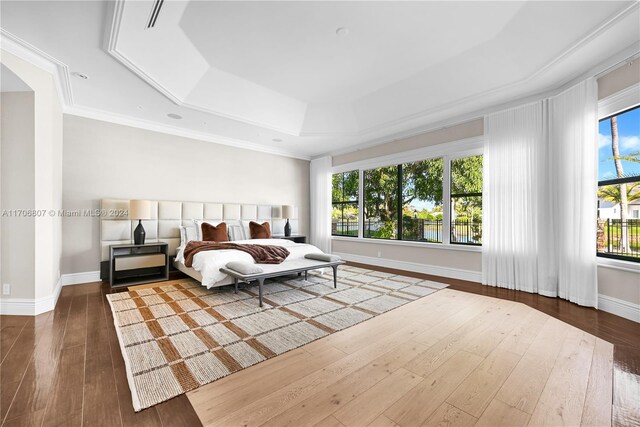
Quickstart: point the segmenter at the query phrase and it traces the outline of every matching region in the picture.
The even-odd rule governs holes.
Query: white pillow
[[[213,226],[217,226],[223,222],[223,221],[202,220],[197,220],[193,219],[196,231],[197,238],[198,242],[203,240],[202,235],[202,229],[201,227],[202,223],[207,223]]]
[[[250,227],[249,224],[251,221],[242,220],[241,223],[242,229],[245,236],[246,241],[247,240],[251,239]]]
[[[246,235],[241,222],[236,220],[232,220],[227,222],[227,228],[229,239],[230,241],[245,240],[249,239],[248,235]]]
[[[180,246],[183,247],[190,241],[194,241],[198,240],[197,236],[196,227],[188,226],[181,226],[179,227],[180,231],[181,242]]]

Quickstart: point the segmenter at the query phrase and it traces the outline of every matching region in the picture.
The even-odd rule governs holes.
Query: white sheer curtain
[[[539,292],[538,265],[540,218],[538,211],[541,189],[537,180],[544,175],[543,149],[546,145],[545,125],[546,103],[542,101],[496,113],[485,117],[484,171],[483,176],[483,283],[502,287],[530,292]]]
[[[326,253],[330,253],[331,249],[331,183],[332,159],[329,155],[311,160],[310,169],[310,243],[316,246]]]
[[[558,263],[558,296],[581,305],[597,307],[597,263],[595,249],[597,212],[597,85],[593,78],[573,87],[552,99],[550,105],[550,146],[551,158],[555,160],[553,171],[555,191],[551,193],[555,198],[555,213],[557,220],[556,236]]]
[[[550,99],[499,112],[485,117],[484,185],[483,194],[483,284],[539,293],[546,296],[565,298],[582,305],[597,307],[597,278],[595,248],[596,231],[597,153],[597,99],[595,79],[589,79]]]

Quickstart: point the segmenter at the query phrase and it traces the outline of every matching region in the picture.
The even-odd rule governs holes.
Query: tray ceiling
[[[440,121],[559,87],[609,57],[640,43],[640,19],[637,2],[594,1],[530,2],[244,2],[165,1],[152,28],[145,28],[155,4],[152,0],[110,2],[2,2],[2,28],[90,79],[72,79],[73,101],[67,110],[101,112],[141,121],[179,128],[223,142],[303,157],[307,157],[418,132]],[[178,114],[183,120],[167,118],[168,113]]]

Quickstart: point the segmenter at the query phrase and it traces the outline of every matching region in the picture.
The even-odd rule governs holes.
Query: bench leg
[[[260,278],[259,280],[258,278],[259,290],[259,306],[262,307],[263,307],[263,303],[262,299],[263,295],[263,290],[264,278]]]
[[[304,273],[304,280],[307,281],[308,275],[308,271],[305,270]]]
[[[234,283],[235,289],[234,293],[237,294],[238,292],[238,284],[239,280],[238,278],[234,278]]]
[[[335,288],[337,288],[337,270],[338,266],[337,265],[333,265],[335,266],[332,266],[333,271],[334,287]]]

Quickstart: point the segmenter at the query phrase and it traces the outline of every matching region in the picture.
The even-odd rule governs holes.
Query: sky
[[[640,152],[640,106],[618,116],[618,129],[620,154],[623,155]],[[599,162],[598,179],[601,180],[616,178],[616,174],[611,145],[611,127],[610,118],[599,122]],[[625,175],[633,173],[640,175],[640,163],[635,163],[626,161],[622,161],[622,165]]]

